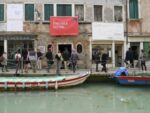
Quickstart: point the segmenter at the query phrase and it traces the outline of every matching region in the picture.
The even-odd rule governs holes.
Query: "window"
[[[52,17],[54,15],[53,10],[53,4],[44,4],[44,19],[45,21],[49,21],[51,15]]]
[[[67,4],[57,4],[57,16],[72,16],[72,9],[71,5]]]
[[[77,46],[77,51],[78,53],[82,53],[82,46],[83,45],[79,44]]]
[[[114,18],[115,22],[121,22],[123,20],[122,15],[122,6],[114,6]]]
[[[0,4],[0,21],[4,21],[4,4]]]
[[[94,21],[102,21],[102,6],[100,5],[94,5]]]
[[[84,6],[82,5],[75,5],[75,16],[78,16],[79,21],[84,21]]]
[[[34,21],[34,4],[25,4],[25,21]]]
[[[129,3],[129,15],[131,19],[138,19],[139,18],[138,11],[138,0],[130,0]]]

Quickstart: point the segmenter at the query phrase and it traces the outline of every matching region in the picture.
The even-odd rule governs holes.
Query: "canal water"
[[[0,92],[0,113],[150,113],[150,87],[120,86],[115,84],[107,83],[84,83],[84,84],[77,86],[64,89],[60,89],[56,91],[55,90],[43,91],[37,91],[5,92]]]

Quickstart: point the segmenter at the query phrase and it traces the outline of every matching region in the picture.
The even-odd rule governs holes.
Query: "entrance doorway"
[[[117,67],[121,67],[123,63],[122,56],[122,45],[121,44],[117,44],[116,46],[115,44],[115,66]]]
[[[2,41],[0,41],[0,57],[3,53],[4,49],[4,42]]]
[[[63,55],[63,52],[67,49],[69,52],[69,57],[70,59],[72,49],[72,45],[70,44],[60,44],[58,45],[58,49]],[[64,62],[62,62],[61,69],[64,69]]]
[[[140,50],[139,46],[140,48],[140,43],[136,42],[138,43],[134,43],[134,42],[130,44],[131,48],[133,52],[133,54],[134,60],[138,60],[140,51]]]
[[[60,44],[58,45],[58,49],[62,54],[65,50],[66,48],[69,52],[71,56],[72,46],[71,44]]]

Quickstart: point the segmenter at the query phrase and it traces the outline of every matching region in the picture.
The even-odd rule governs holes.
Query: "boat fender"
[[[55,85],[55,90],[59,89],[58,88],[58,82],[56,80]]]

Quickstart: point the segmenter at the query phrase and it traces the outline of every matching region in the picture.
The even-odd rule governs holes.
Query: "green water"
[[[86,83],[79,86],[71,88],[63,89],[61,89],[57,91],[52,90],[50,91],[37,91],[17,92],[1,92],[0,95],[0,113],[150,113],[150,87],[126,87],[113,84],[103,83]]]

